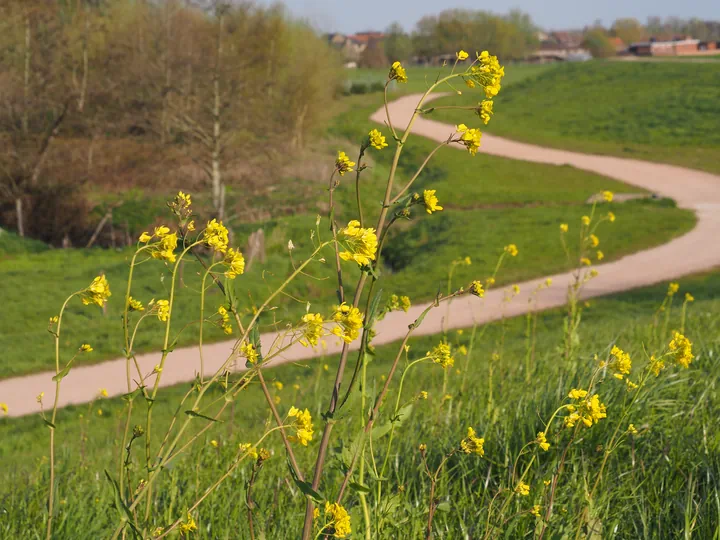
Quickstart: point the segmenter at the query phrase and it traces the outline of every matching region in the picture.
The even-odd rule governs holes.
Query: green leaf
[[[121,396],[122,399],[129,402],[132,402],[138,394],[142,391],[142,387],[138,387],[133,391],[129,393],[127,393]]]
[[[400,409],[395,417],[390,420],[396,427],[400,427],[407,418],[412,410],[414,404],[411,402],[405,406]]]
[[[378,309],[381,299],[383,291],[381,288],[375,295],[372,300],[370,306],[368,313],[368,317],[365,323],[365,327],[367,330],[371,329],[375,322],[377,315]]]
[[[349,483],[349,487],[360,493],[368,493],[370,492],[370,488],[364,485],[354,482]]]
[[[68,363],[60,372],[55,375],[52,379],[54,382],[58,382],[68,375],[69,372],[72,364],[73,364],[74,358],[68,362]]]
[[[53,429],[55,429],[56,426],[51,422],[48,419],[44,418],[43,419],[44,423],[49,427]]]
[[[140,532],[134,522],[134,518],[131,512],[123,500],[118,484],[106,469],[104,471],[105,475],[113,490],[115,507],[119,512],[121,516],[131,527],[136,537],[141,538]]]
[[[195,418],[195,417],[204,419],[213,422],[218,422],[222,423],[222,421],[211,417],[206,415],[201,414],[191,410],[186,410],[184,413],[190,417]]]
[[[437,505],[436,508],[437,511],[445,512],[449,512],[451,510],[451,506],[449,502],[445,501]]]
[[[326,500],[324,496],[319,492],[313,489],[311,484],[298,478],[292,465],[288,457],[287,462],[288,468],[294,482],[303,494],[313,499],[316,503],[320,503]]]

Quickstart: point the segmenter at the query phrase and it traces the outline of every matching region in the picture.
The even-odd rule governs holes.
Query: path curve
[[[623,181],[675,200],[680,207],[693,210],[697,215],[697,225],[692,231],[661,246],[641,251],[606,264],[598,265],[600,275],[585,286],[583,296],[587,298],[611,294],[678,278],[684,275],[704,271],[720,265],[720,176],[675,166],[614,157],[583,154],[531,145],[483,134],[481,151],[493,155],[555,165],[566,164]],[[460,328],[490,322],[503,316],[517,316],[527,311],[529,293],[548,277],[553,278],[553,286],[538,296],[538,309],[559,307],[565,303],[570,274],[562,273],[520,283],[521,294],[512,303],[503,303],[504,289],[490,290],[483,300],[467,296],[452,303],[450,328]],[[63,406],[88,402],[97,396],[99,388],[106,388],[112,397],[126,393],[125,359],[117,359],[90,366],[75,367],[63,381],[59,404]],[[54,395],[53,371],[0,380],[0,401],[8,404],[10,417],[40,412],[35,397],[45,391],[44,403],[52,403]],[[194,380],[199,362],[197,347],[175,349],[168,358],[162,380],[162,387]],[[401,340],[409,325],[426,306],[418,305],[410,309],[409,313],[396,312],[387,315],[373,343],[380,344]],[[204,346],[206,372],[213,373],[232,352],[233,342],[221,342]],[[454,127],[420,117],[415,124],[414,133],[438,141],[446,140]],[[389,104],[394,125],[406,125],[419,99],[419,95],[407,95]],[[440,332],[445,309],[436,309],[428,314],[416,335],[426,335]],[[316,351],[295,344],[273,363],[303,361],[318,355]],[[160,353],[149,353],[137,357],[143,372],[148,374],[159,361]],[[267,351],[277,334],[262,334],[263,349]],[[339,353],[341,344],[328,340],[329,354]],[[386,116],[381,108],[370,119],[382,124]]]

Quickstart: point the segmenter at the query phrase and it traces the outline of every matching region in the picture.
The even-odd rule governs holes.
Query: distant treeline
[[[123,169],[136,185],[144,174],[149,182],[167,182],[167,175],[182,172],[212,187],[212,203],[217,214],[224,211],[225,171],[233,164],[272,159],[302,145],[312,131],[318,129],[339,86],[339,62],[310,27],[289,18],[281,7],[263,8],[250,3],[118,0],[5,0],[0,3],[0,171],[0,224],[52,242],[87,225],[63,217],[82,210],[76,202],[79,185],[121,187]],[[52,224],[39,213],[52,214]]]

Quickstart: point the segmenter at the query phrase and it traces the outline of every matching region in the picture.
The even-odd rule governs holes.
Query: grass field
[[[720,114],[720,72],[714,63],[642,62],[632,63],[592,61],[594,62],[561,64],[507,86],[496,99],[496,115],[485,129],[491,133],[532,143],[586,152],[663,162],[720,173],[720,136],[716,120]],[[437,111],[433,118],[456,123],[462,118],[458,111]],[[477,100],[466,92],[459,99],[470,105],[476,105]],[[449,100],[438,100],[436,104],[449,103]]]
[[[416,189],[435,189],[447,211],[431,216],[417,215],[418,227],[397,226],[384,253],[385,286],[418,302],[431,299],[445,283],[448,265],[459,256],[471,256],[474,265],[456,269],[459,282],[489,275],[504,244],[517,243],[521,253],[498,279],[500,285],[564,270],[565,263],[557,232],[560,222],[576,223],[590,209],[585,200],[606,188],[619,193],[640,190],[592,173],[571,168],[536,164],[478,154],[473,158],[451,148],[441,149],[416,183]],[[54,316],[67,295],[86,286],[98,272],[106,272],[114,293],[105,313],[73,303],[64,333],[67,347],[92,339],[95,352],[79,357],[78,362],[94,362],[123,355],[119,319],[131,250],[45,250],[41,244],[21,242],[11,234],[0,235],[0,278],[6,286],[6,308],[0,316],[0,344],[5,352],[0,368],[0,378],[53,368],[52,339],[46,329],[48,317]],[[286,247],[289,239],[297,246],[296,259],[308,250],[316,214],[328,212],[321,201],[316,208],[297,215],[235,226],[236,237],[242,247],[249,233],[263,227],[266,237],[267,261],[256,264],[238,283],[248,313],[291,269]],[[603,233],[603,250],[608,260],[666,241],[689,230],[694,224],[694,215],[667,202],[646,200],[611,206],[620,219]],[[313,299],[326,307],[334,302],[335,288],[330,267],[314,269],[319,279],[302,279],[289,289],[290,296],[279,299],[273,319],[263,320],[266,330],[279,321],[296,320],[305,310],[306,301]],[[338,145],[352,155],[352,146],[374,126],[367,118],[381,103],[379,94],[347,97],[330,130],[332,152]],[[374,221],[392,156],[388,148],[384,152],[370,151],[368,159],[369,169],[363,174],[362,189],[366,218]],[[199,264],[187,263],[178,295],[178,329],[198,319]],[[146,302],[167,293],[169,274],[157,261],[138,268],[134,295]],[[435,145],[421,137],[409,139],[399,173],[401,180],[411,174]],[[265,204],[294,204],[302,191],[303,201],[325,199],[325,180],[308,185],[301,189],[285,188]],[[336,193],[341,221],[357,215],[351,180],[347,175]],[[163,329],[159,323],[147,325],[136,343],[137,352],[160,349]],[[545,71],[546,66],[508,66],[508,80],[517,82]],[[197,342],[197,325],[190,325],[178,336],[178,345]],[[206,309],[215,310],[222,301],[220,295],[210,291]],[[435,70],[417,69],[409,71],[414,80],[431,77]],[[211,327],[206,337],[210,340],[223,339],[221,330]],[[162,203],[154,200],[153,207],[162,208]]]
[[[568,365],[559,359],[557,349],[562,343],[562,310],[539,315],[536,362],[527,384],[524,317],[491,325],[475,345],[467,372],[461,356],[450,374],[444,399],[442,369],[432,364],[413,368],[406,380],[403,400],[413,403],[399,429],[384,478],[382,506],[375,509],[377,480],[368,475],[370,505],[383,536],[417,538],[425,528],[430,485],[422,471],[418,443],[427,443],[429,464],[436,467],[443,453],[457,444],[469,424],[485,437],[485,457],[455,456],[442,476],[435,492],[441,504],[435,519],[436,534],[482,536],[486,531],[488,502],[498,491],[514,488],[508,484],[514,458],[526,441],[531,441],[571,388],[585,385],[596,353],[604,358],[613,342],[630,352],[634,360],[633,374],[644,363],[641,342],[652,350],[649,332],[667,286],[662,285],[594,301],[584,314],[580,332],[581,346],[577,364]],[[628,437],[610,454],[604,477],[592,499],[591,524],[616,538],[712,538],[719,533],[720,440],[714,427],[720,398],[717,391],[720,317],[720,275],[714,274],[683,280],[680,292],[691,291],[698,300],[690,306],[686,333],[694,342],[696,358],[688,371],[671,368],[652,380],[628,417],[619,415],[629,396],[622,382],[607,376],[597,390],[608,407],[608,418],[570,440],[570,431],[557,426],[549,431],[550,451],[540,454],[526,477],[531,495],[513,499],[502,531],[511,538],[538,531],[539,523],[529,512],[538,503],[545,511],[550,491],[542,482],[552,478],[564,448],[569,448],[563,471],[557,482],[548,534],[554,538],[586,531],[587,485],[593,481],[603,458],[603,450],[616,427],[634,423],[639,435]],[[104,470],[116,476],[118,439],[122,431],[124,401],[117,399],[61,410],[58,420],[59,505],[56,534],[58,538],[96,537],[104,535],[119,520]],[[166,525],[178,517],[230,463],[239,442],[254,441],[270,421],[259,390],[254,384],[242,394],[240,403],[206,434],[204,441],[165,473],[152,514],[152,525]],[[46,452],[47,428],[39,418],[0,421],[0,535],[9,538],[42,536],[47,478]],[[292,484],[282,482],[287,470],[279,437],[273,435],[263,443],[273,455],[261,471],[253,490],[255,530],[271,538],[294,536],[302,520],[303,497]],[[246,498],[250,465],[240,467],[197,511],[198,538],[248,538]],[[294,405],[310,408],[317,425],[337,359],[331,358],[266,372],[266,379],[285,383],[283,390],[275,390],[281,412]],[[397,345],[379,347],[369,368],[370,394],[374,395]],[[166,424],[173,411],[173,402],[186,391],[185,385],[164,391],[154,407],[157,426]],[[335,497],[343,465],[340,457],[332,462],[321,490],[326,497]],[[410,357],[430,348],[440,336],[412,339]],[[346,499],[355,532],[362,522],[355,492]],[[318,440],[298,451],[301,468],[309,469]],[[335,433],[338,447],[349,446],[355,435],[337,426]],[[386,437],[374,441],[378,464],[385,457]],[[468,345],[470,331],[450,335],[451,342]],[[359,415],[358,404],[351,399],[342,415]],[[667,328],[679,326],[677,303]],[[427,401],[413,399],[421,389],[430,393]],[[131,469],[134,486],[143,470],[139,467]],[[500,360],[491,361],[492,352],[500,353]],[[397,379],[389,399],[395,401]]]

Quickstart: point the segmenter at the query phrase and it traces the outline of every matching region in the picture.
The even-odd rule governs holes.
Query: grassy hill
[[[559,65],[507,86],[496,99],[496,115],[485,129],[491,133],[537,144],[588,152],[670,163],[720,173],[720,133],[717,120],[720,116],[720,71],[714,63],[652,62],[628,63],[593,61]],[[457,123],[461,116],[455,111],[439,111],[432,117]],[[463,100],[469,105],[477,104],[471,96],[464,94]]]

